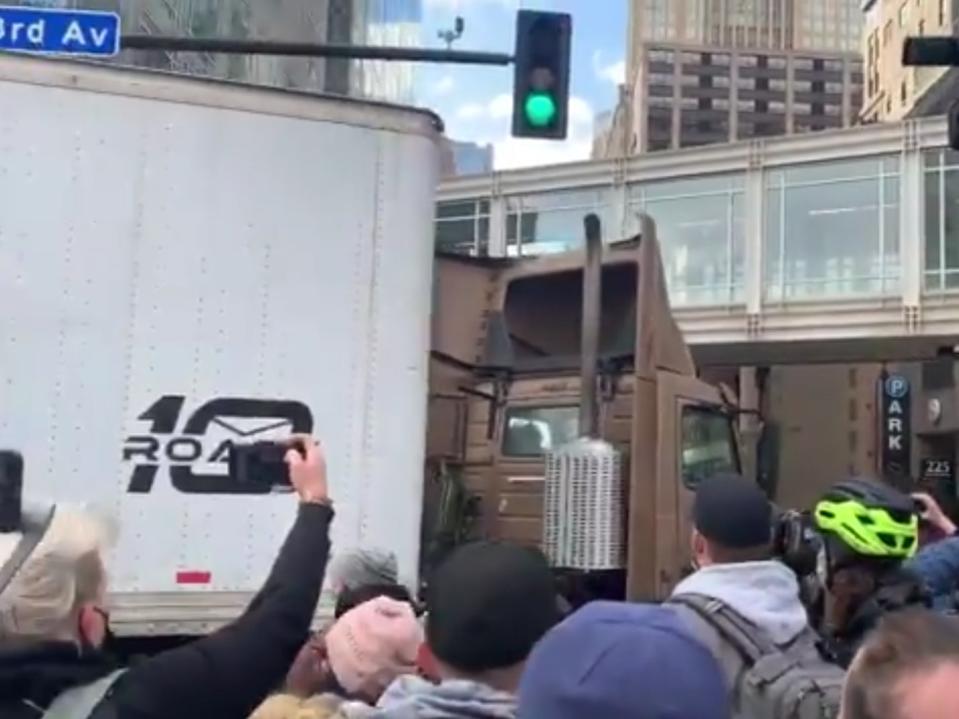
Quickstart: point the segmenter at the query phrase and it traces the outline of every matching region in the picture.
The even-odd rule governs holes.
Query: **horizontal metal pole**
[[[513,62],[513,55],[501,53],[381,46],[288,42],[241,39],[184,37],[140,34],[121,36],[121,49],[154,50],[173,52],[192,52],[218,54],[248,54],[314,57],[330,57],[377,60],[465,64],[506,66]]]

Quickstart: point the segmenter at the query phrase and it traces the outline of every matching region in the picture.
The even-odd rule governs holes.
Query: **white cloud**
[[[587,101],[577,96],[572,96],[569,98],[568,111],[568,117],[571,124],[583,126],[588,126],[591,128],[594,116],[594,111]]]
[[[455,116],[459,119],[469,121],[476,120],[484,116],[486,109],[481,103],[467,103],[458,107],[455,112]]]
[[[541,140],[506,137],[492,143],[494,147],[494,159],[495,169],[502,170],[566,163],[588,159],[592,146],[592,137],[571,135],[564,141]]]
[[[455,88],[455,82],[453,76],[449,74],[446,74],[438,79],[430,88],[430,93],[436,96],[441,96],[449,94]]]
[[[609,63],[604,63],[601,50],[597,50],[593,53],[592,60],[592,64],[595,75],[600,79],[607,81],[617,86],[625,83],[626,77],[626,73],[625,60],[620,60]]]
[[[495,119],[511,118],[513,109],[513,99],[511,95],[505,93],[496,96],[489,102],[486,109],[490,118]]]

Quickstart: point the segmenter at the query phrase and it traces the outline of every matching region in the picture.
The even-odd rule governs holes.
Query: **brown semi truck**
[[[606,245],[592,275],[602,281],[584,283],[585,250],[534,258],[475,258],[459,255],[439,255],[436,260],[436,286],[433,318],[428,441],[428,487],[434,487],[425,517],[431,522],[451,508],[450,481],[459,488],[459,507],[474,520],[468,534],[538,546],[543,538],[544,454],[585,433],[582,386],[595,389],[593,432],[622,452],[626,505],[626,595],[632,599],[658,599],[667,594],[689,562],[689,508],[693,488],[709,472],[740,469],[734,413],[718,388],[698,380],[690,354],[670,310],[654,223],[644,216],[638,237]],[[593,248],[601,247],[596,228]]]

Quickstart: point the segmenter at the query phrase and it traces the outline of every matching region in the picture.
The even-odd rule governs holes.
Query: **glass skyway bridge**
[[[947,149],[945,120],[928,119],[652,154],[621,160],[592,161],[450,179],[439,186],[435,236],[438,249],[490,256],[525,256],[566,250],[582,243],[584,214],[595,211],[602,219],[605,240],[621,239],[635,233],[637,212],[646,212],[657,222],[672,302],[688,340],[700,352],[741,344],[742,352],[774,356],[789,342],[789,362],[803,343],[809,342],[809,360],[851,357],[918,356],[959,341],[959,154]],[[718,359],[741,360],[735,353],[722,352]]]

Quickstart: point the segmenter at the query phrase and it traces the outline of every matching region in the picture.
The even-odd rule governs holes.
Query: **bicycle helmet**
[[[835,484],[817,504],[814,512],[816,524],[820,531],[837,539],[854,555],[880,559],[903,560],[912,557],[917,552],[919,521],[912,498],[891,487],[869,479],[855,478]]]

